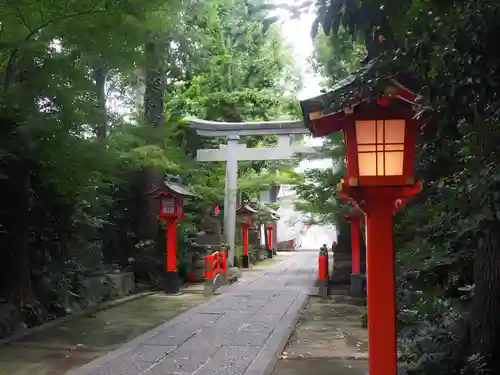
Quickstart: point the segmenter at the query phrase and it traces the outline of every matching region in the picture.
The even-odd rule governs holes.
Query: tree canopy
[[[251,3],[231,0],[143,1],[84,0],[80,1],[22,0],[3,2],[0,20],[0,124],[0,177],[5,187],[0,203],[1,273],[0,299],[13,305],[21,313],[15,321],[0,322],[0,336],[6,335],[23,323],[32,325],[72,311],[75,304],[86,305],[81,293],[84,278],[118,263],[122,267],[139,267],[140,282],[153,283],[161,277],[164,246],[159,240],[155,208],[149,195],[150,187],[162,181],[165,172],[179,175],[197,196],[185,207],[186,219],[181,226],[181,263],[187,237],[198,231],[203,215],[223,200],[225,168],[221,163],[203,164],[195,162],[196,149],[225,143],[220,139],[202,138],[191,131],[183,117],[192,116],[213,120],[234,120],[292,118],[298,115],[298,106],[287,93],[294,91],[300,83],[285,41],[276,26],[265,35],[260,32],[267,13]],[[266,163],[242,163],[240,170],[240,190],[248,197],[256,197],[260,188],[275,181]],[[244,141],[250,145],[276,143],[275,137],[247,137]],[[282,178],[294,177],[289,163],[282,165]]]

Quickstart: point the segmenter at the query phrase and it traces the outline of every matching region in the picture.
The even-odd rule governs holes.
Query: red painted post
[[[173,220],[167,220],[166,237],[166,259],[167,257],[166,266],[166,272],[177,272],[177,223]]]
[[[294,248],[294,240],[292,239],[293,240],[289,240],[289,244],[290,250],[293,250]]]
[[[359,217],[351,218],[351,234],[352,256],[352,274],[360,275],[361,270],[361,248],[360,243],[361,225],[361,221]]]
[[[169,218],[166,220],[166,244],[165,265],[164,292],[168,294],[178,294],[180,287],[180,281],[178,276],[177,265],[177,223],[175,218]]]
[[[248,238],[248,227],[244,226],[246,227],[243,227],[243,234],[242,238],[243,246],[243,254],[244,256],[248,256],[248,245],[249,247]]]
[[[357,214],[352,213],[344,215],[345,219],[350,222],[351,232],[351,246],[352,256],[351,260],[352,264],[350,280],[350,293],[351,297],[357,298],[361,298],[365,296],[363,285],[363,281],[361,273],[361,243],[360,239],[361,229],[361,217]]]
[[[273,229],[273,226],[269,225],[266,225],[265,229],[267,232],[267,246],[268,258],[272,258],[273,256],[273,237],[272,233]]]
[[[242,235],[243,249],[242,264],[242,268],[249,268],[249,259],[248,255],[249,245],[248,231],[249,229],[248,225],[243,225],[242,228]]]
[[[320,253],[319,257],[318,258],[318,276],[320,281],[325,281],[326,279],[326,263],[324,254]]]
[[[367,246],[370,250],[367,254],[367,269],[370,273],[367,285],[368,305],[368,330],[370,338],[376,338],[376,340],[369,340],[369,373],[376,375],[397,375],[396,312],[395,279],[395,256],[393,242],[393,217],[392,202],[377,201],[373,200],[368,203],[366,224],[367,230]]]
[[[328,256],[323,246],[320,251],[318,259],[318,268],[319,290],[319,295],[325,299],[328,295]]]

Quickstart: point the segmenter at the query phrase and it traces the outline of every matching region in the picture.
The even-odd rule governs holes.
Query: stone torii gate
[[[227,137],[227,145],[220,145],[218,149],[203,149],[197,150],[197,161],[206,162],[226,161],[226,186],[224,206],[224,238],[230,249],[228,256],[228,262],[233,265],[235,250],[236,210],[237,193],[238,161],[254,161],[291,160],[295,154],[312,154],[316,153],[316,148],[293,145],[291,135],[296,134],[310,134],[309,130],[304,125],[302,121],[278,121],[256,122],[223,122],[209,121],[193,118],[189,119],[191,128],[196,130],[198,135],[212,137]],[[240,136],[255,136],[258,135],[278,135],[278,146],[271,148],[247,148],[245,144],[239,144]]]

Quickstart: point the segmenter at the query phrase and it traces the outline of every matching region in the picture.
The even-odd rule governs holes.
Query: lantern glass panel
[[[399,176],[403,175],[404,144],[405,134],[405,121],[401,119],[393,120],[370,120],[356,121],[356,135],[358,159],[359,176]]]
[[[171,197],[166,197],[168,198],[162,198],[161,201],[161,209],[163,213],[167,214],[171,214],[175,213],[175,199]]]

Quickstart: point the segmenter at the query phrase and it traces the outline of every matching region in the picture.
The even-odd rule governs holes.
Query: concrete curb
[[[12,335],[0,340],[0,346],[22,338],[31,334],[56,326],[56,325],[65,323],[71,320],[91,314],[132,301],[144,297],[158,293],[157,291],[153,292],[143,292],[111,301],[105,302],[83,310],[75,314],[68,315],[58,318],[49,321],[40,325],[24,329],[23,329]]]
[[[164,323],[148,331],[126,343],[122,346],[101,356],[90,362],[78,368],[66,372],[65,375],[86,375],[95,370],[104,364],[117,358],[129,351],[134,349],[147,341],[151,338],[183,320],[188,315],[202,310],[210,304],[224,297],[225,296],[221,294],[202,303]]]
[[[247,370],[243,375],[270,375],[274,369],[279,357],[286,345],[301,315],[309,300],[309,295],[306,293],[300,293],[281,320],[278,325]]]

